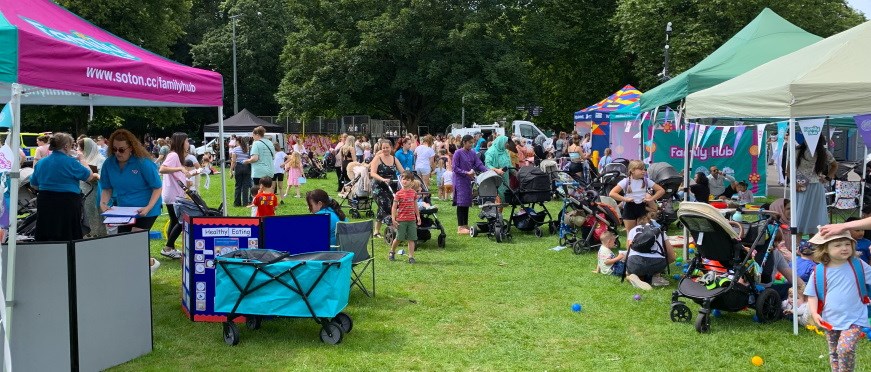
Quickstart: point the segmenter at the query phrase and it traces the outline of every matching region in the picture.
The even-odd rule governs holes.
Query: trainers
[[[640,279],[637,275],[633,274],[630,274],[626,276],[626,278],[633,286],[633,287],[638,288],[644,290],[651,290],[652,288],[650,284]]]
[[[173,259],[179,259],[183,256],[182,255],[178,250],[174,248],[170,250],[161,250],[160,254],[165,257]]]
[[[417,263],[416,262],[415,258],[411,257],[408,259],[408,263],[411,264]]]
[[[391,261],[395,261],[395,252],[389,252],[388,255],[388,260]]]
[[[659,275],[653,277],[652,282],[653,286],[658,287],[666,286],[670,285],[670,281],[666,279]]]

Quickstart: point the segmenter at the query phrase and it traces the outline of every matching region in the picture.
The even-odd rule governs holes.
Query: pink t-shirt
[[[178,184],[177,179],[185,183],[187,179],[183,172],[175,172],[171,174],[163,174],[162,179],[163,183],[162,192],[163,204],[174,204],[178,198],[184,196],[184,191]],[[183,167],[177,153],[171,151],[167,155],[162,165],[170,168]]]

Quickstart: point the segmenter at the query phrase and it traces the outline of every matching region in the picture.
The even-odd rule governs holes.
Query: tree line
[[[236,18],[237,71],[239,106],[260,115],[274,115],[303,120],[354,114],[402,120],[413,133],[421,125],[434,133],[459,120],[464,107],[467,123],[527,118],[533,106],[540,108],[533,120],[542,127],[569,130],[573,112],[592,104],[629,83],[645,92],[660,83],[666,22],[672,22],[669,72],[673,77],[703,59],[767,7],[811,33],[826,37],[864,22],[866,18],[849,7],[845,0],[535,0],[132,0],[56,0],[64,7],[114,34],[174,61],[220,72],[224,78],[224,114],[233,115],[232,15]],[[31,106],[24,109],[25,130],[59,130],[104,135],[119,127],[161,135],[177,131],[199,134],[203,125],[216,122],[213,108],[96,108],[94,121],[88,123],[88,107]]]

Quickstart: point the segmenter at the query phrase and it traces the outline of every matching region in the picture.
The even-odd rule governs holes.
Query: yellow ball
[[[753,356],[751,359],[751,363],[755,366],[762,366],[764,363],[763,359],[759,356]]]

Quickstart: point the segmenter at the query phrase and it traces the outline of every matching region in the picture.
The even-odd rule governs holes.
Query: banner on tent
[[[725,173],[734,177],[739,181],[747,181],[748,189],[756,195],[763,196],[766,192],[766,175],[765,142],[761,146],[756,144],[758,126],[748,126],[739,132],[731,129],[724,138],[722,147],[715,140],[708,143],[702,142],[692,150],[693,167],[690,171],[691,176],[698,172],[708,173],[711,166],[716,166]],[[655,135],[656,141],[645,141],[645,150],[652,155],[652,162],[667,162],[681,172],[684,167],[684,155],[687,148],[685,136],[690,130],[680,132],[672,131],[666,132],[657,128]],[[708,126],[704,131],[712,135],[720,136],[725,127]],[[753,135],[743,135],[748,131],[753,131]]]

